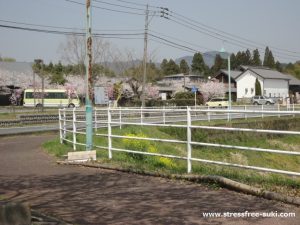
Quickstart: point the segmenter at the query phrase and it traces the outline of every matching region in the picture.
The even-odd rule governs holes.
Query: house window
[[[266,95],[266,90],[264,90],[264,95]]]
[[[272,97],[271,94],[272,93],[269,93],[269,97]]]
[[[251,88],[251,94],[255,93],[254,92],[254,88]]]
[[[248,92],[248,88],[245,88],[245,94],[249,93]]]

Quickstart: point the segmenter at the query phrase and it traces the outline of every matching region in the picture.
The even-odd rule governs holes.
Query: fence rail
[[[94,108],[94,119],[93,123],[95,131],[96,138],[107,138],[108,142],[107,146],[100,146],[94,145],[95,148],[107,150],[109,159],[113,158],[113,152],[123,152],[153,156],[157,156],[176,159],[186,160],[188,173],[192,172],[192,163],[195,162],[248,169],[296,176],[300,176],[300,171],[292,171],[261,167],[238,164],[192,157],[193,146],[198,146],[215,147],[227,149],[235,149],[243,151],[256,152],[263,152],[273,154],[280,154],[294,156],[300,156],[300,151],[291,151],[279,149],[270,149],[254,147],[231,145],[215,143],[198,142],[192,140],[192,132],[197,129],[204,130],[218,130],[234,132],[245,132],[273,134],[300,135],[300,131],[295,131],[263,129],[242,128],[215,126],[201,126],[192,124],[195,121],[203,120],[210,121],[216,119],[230,120],[237,119],[248,119],[252,117],[264,117],[268,116],[277,117],[282,116],[291,117],[299,116],[300,112],[294,107],[290,110],[280,110],[276,107],[263,107],[258,110],[258,108],[250,109],[243,107],[243,110],[239,109],[216,109],[191,107],[179,108],[118,108]],[[82,119],[86,111],[74,108],[72,109],[59,109],[59,120],[60,142],[66,141],[72,144],[75,151],[77,145],[85,146],[85,143],[81,143],[77,141],[77,134],[85,135],[85,125],[86,121]],[[186,145],[186,156],[138,151],[130,149],[123,149],[114,147],[112,139],[128,139],[145,140],[158,142],[175,143]],[[113,127],[119,127],[121,130],[123,125],[167,127],[186,129],[186,140],[169,139],[165,139],[157,137],[152,138],[144,137],[137,137],[113,134]],[[106,127],[107,133],[103,134],[97,133],[98,129]],[[72,140],[68,137],[67,132],[71,134]]]

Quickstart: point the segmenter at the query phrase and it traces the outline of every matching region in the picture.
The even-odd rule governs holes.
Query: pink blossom
[[[225,89],[224,84],[217,81],[210,81],[206,83],[201,83],[200,86],[200,91],[203,97],[204,102],[206,102],[212,98],[217,97],[223,97],[225,94]]]

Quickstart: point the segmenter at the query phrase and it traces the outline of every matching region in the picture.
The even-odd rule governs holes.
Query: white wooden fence
[[[248,110],[244,105],[242,109],[210,109],[206,107],[164,108],[95,108],[93,112],[95,117],[93,122],[95,131],[94,138],[108,138],[108,146],[101,146],[93,145],[94,148],[107,150],[110,160],[113,156],[113,152],[123,152],[153,156],[157,156],[176,159],[186,160],[188,173],[192,172],[192,162],[197,162],[248,169],[296,176],[300,176],[300,164],[299,171],[292,171],[245,165],[231,163],[227,162],[210,160],[192,157],[193,146],[202,146],[215,147],[229,149],[236,149],[244,151],[262,152],[295,156],[300,156],[300,151],[290,151],[278,149],[270,149],[242,146],[213,143],[197,142],[192,140],[192,132],[197,129],[208,130],[217,130],[230,131],[294,135],[300,135],[300,131],[273,130],[211,126],[209,125],[205,126],[193,125],[192,122],[202,120],[210,121],[217,119],[229,120],[234,119],[247,119],[251,117],[264,117],[269,116],[278,117],[283,116],[294,117],[300,115],[300,110],[295,110],[295,107],[283,111],[279,108],[275,107],[269,108],[263,106],[258,109],[248,106]],[[123,138],[141,140],[146,140],[159,142],[178,143],[186,145],[186,156],[137,151],[129,149],[123,149],[117,148],[112,145],[112,139]],[[72,143],[74,151],[77,145],[81,145],[85,146],[85,143],[81,143],[77,141],[77,134],[85,135],[85,127],[86,121],[77,119],[78,117],[82,118],[85,114],[84,110],[74,108],[72,109],[59,109],[59,118],[60,140],[62,144],[64,141]],[[186,129],[187,135],[187,140],[178,140],[164,139],[157,137],[153,138],[143,137],[123,136],[113,134],[113,127],[118,127],[122,130],[122,125],[139,126],[149,126],[182,128]],[[98,129],[105,128],[107,128],[107,134],[101,134],[97,133]],[[67,119],[71,114],[73,119]],[[71,133],[72,139],[67,133]]]

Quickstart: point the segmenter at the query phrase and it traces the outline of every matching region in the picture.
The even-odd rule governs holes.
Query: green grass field
[[[227,162],[239,164],[263,167],[300,172],[300,156],[292,156],[281,154],[269,153],[201,146],[193,146],[192,151],[192,157],[197,158]],[[192,129],[192,141],[223,144],[244,146],[293,151],[300,151],[300,138],[296,135],[268,134],[248,132],[220,131],[212,130]],[[197,162],[193,162],[192,169],[194,174],[213,175],[220,175],[241,182],[264,188],[268,190],[286,193],[292,196],[300,196],[300,178],[289,176],[228,167],[212,165]],[[98,161],[102,163],[116,165],[126,168],[134,168],[140,170],[160,172],[170,174],[182,174],[186,173],[186,160],[181,160],[165,158],[156,156],[149,156],[113,151],[113,156],[112,160],[108,160],[108,153],[107,149],[98,149],[97,154]],[[112,144],[113,148],[118,148],[157,153],[181,156],[187,156],[186,144],[165,143],[154,141],[113,138]],[[136,137],[144,137],[166,139],[186,140],[186,128],[176,128],[144,126],[123,126],[122,129],[116,128],[111,129],[114,135],[122,135]],[[209,123],[219,126],[283,130],[300,130],[300,118],[268,118],[260,119],[242,120],[235,120],[230,123],[226,121],[219,121]],[[44,149],[58,157],[66,155],[68,151],[72,151],[72,146],[70,143],[60,144],[58,138],[44,144]],[[94,136],[94,145],[107,147],[108,143],[107,137]],[[77,142],[85,143],[85,135],[77,135]],[[99,129],[97,134],[107,134],[107,129]],[[207,125],[208,122],[198,122],[192,124],[203,125]],[[77,146],[77,150],[84,150],[84,146]],[[68,134],[68,139],[72,139],[72,134]]]

